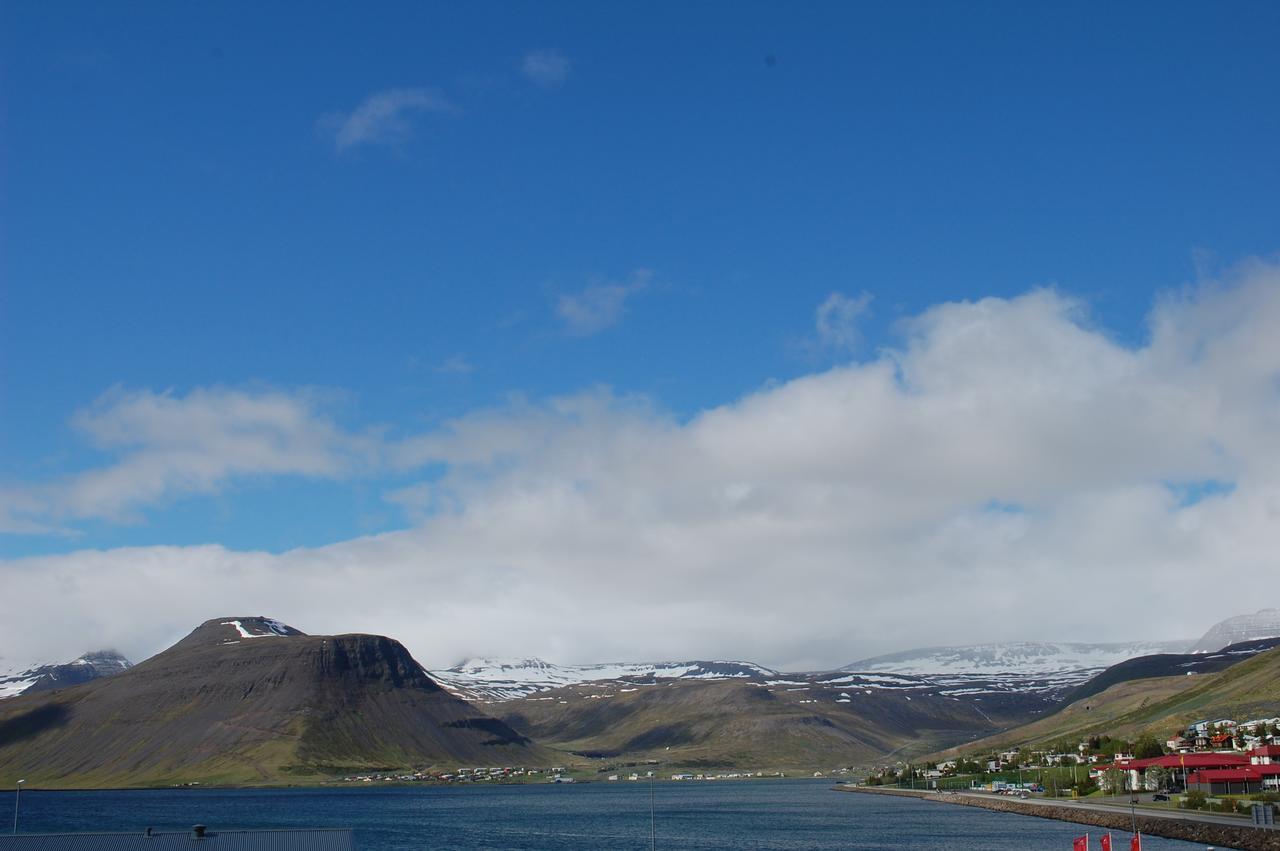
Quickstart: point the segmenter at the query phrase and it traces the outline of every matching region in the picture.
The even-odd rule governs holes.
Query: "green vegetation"
[[[1274,715],[1280,699],[1275,683],[1280,682],[1280,647],[1257,655],[1216,674],[1153,678],[1116,683],[1105,690],[1067,705],[1049,716],[963,746],[963,754],[970,755],[977,751],[1000,751],[1016,746],[1065,749],[1083,740],[1098,741],[1097,753],[1115,753],[1121,744],[1130,743],[1135,750],[1140,745],[1149,752],[1171,731],[1184,728],[1190,723],[1205,717],[1247,718]],[[955,757],[962,749],[954,748],[929,758]]]

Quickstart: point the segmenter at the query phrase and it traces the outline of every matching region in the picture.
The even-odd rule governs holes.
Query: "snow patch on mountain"
[[[276,620],[268,618],[261,618],[248,622],[248,626],[241,620],[223,621],[220,625],[232,626],[242,638],[252,638],[297,635],[298,631]],[[252,633],[250,629],[264,630]]]
[[[28,664],[0,657],[0,699],[14,697],[30,691],[35,691],[72,685],[125,670],[132,666],[131,662],[114,651],[99,651],[86,654],[72,661],[63,663],[40,662]]]
[[[1212,626],[1188,652],[1199,653],[1213,653],[1230,645],[1248,641],[1280,637],[1280,609],[1271,608],[1260,610],[1255,613],[1236,616],[1226,619]]]
[[[446,670],[427,673],[444,687],[465,698],[492,701],[509,700],[560,687],[602,681],[652,679],[726,679],[775,677],[777,673],[749,662],[725,661],[663,662],[657,663],[607,663],[587,665],[559,665],[535,658],[525,659],[477,659],[467,660]]]
[[[885,688],[918,688],[924,685],[940,688],[939,693],[950,696],[990,693],[1013,693],[1060,694],[1087,681],[1110,666],[1134,657],[1163,653],[1185,652],[1189,641],[1164,642],[1090,643],[1053,642],[1013,642],[951,647],[922,648],[853,662],[842,669],[855,679],[831,679],[827,682]],[[896,682],[880,679],[887,675],[917,680]]]

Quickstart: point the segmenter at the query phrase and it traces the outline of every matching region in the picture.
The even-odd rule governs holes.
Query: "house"
[[[1176,752],[1191,750],[1193,744],[1190,740],[1180,735],[1176,735],[1166,741],[1165,745],[1168,750]]]
[[[152,831],[129,833],[97,833],[0,835],[0,848],[4,851],[100,851],[107,848],[117,851],[188,851],[196,844],[204,851],[354,851],[351,829],[228,830],[219,832],[197,824],[190,831]]]
[[[1150,768],[1159,767],[1170,771],[1171,786],[1183,787],[1187,781],[1188,775],[1197,771],[1239,769],[1249,764],[1249,759],[1245,755],[1236,753],[1188,753],[1184,754],[1171,754],[1156,758],[1136,759],[1117,766],[1130,773],[1129,788],[1136,789],[1145,789],[1154,788],[1154,782],[1149,783],[1146,774]]]
[[[1265,765],[1280,764],[1280,745],[1273,744],[1256,747],[1249,752],[1250,762],[1255,765]]]

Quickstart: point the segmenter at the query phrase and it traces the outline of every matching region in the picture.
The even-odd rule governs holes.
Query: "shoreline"
[[[1129,813],[1086,809],[1058,803],[1031,803],[1021,800],[962,793],[942,794],[930,791],[837,785],[835,791],[917,798],[939,803],[975,807],[1097,827],[1128,833],[1133,823]],[[1136,816],[1137,829],[1143,834],[1194,842],[1206,846],[1239,849],[1243,851],[1280,851],[1280,829],[1257,827],[1249,824],[1231,825],[1174,816],[1162,816],[1139,812]]]

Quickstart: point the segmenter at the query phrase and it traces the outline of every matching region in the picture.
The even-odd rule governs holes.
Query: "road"
[[[1010,798],[990,793],[959,791],[953,794],[985,799],[995,799],[1014,800],[1020,803],[1036,806],[1048,806],[1070,808],[1127,815],[1131,812],[1127,802],[1106,803],[1059,798]],[[1140,806],[1135,811],[1140,815],[1146,817],[1226,825],[1236,827],[1253,826],[1247,817],[1204,813],[1196,811],[1171,810]]]

